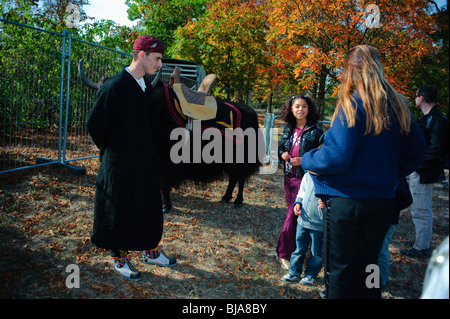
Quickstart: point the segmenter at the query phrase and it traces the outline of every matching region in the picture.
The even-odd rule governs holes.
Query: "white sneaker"
[[[308,275],[309,276],[306,276],[300,280],[300,284],[307,286],[312,286],[314,284],[315,280],[315,279]]]
[[[164,252],[159,245],[158,248],[153,250],[144,250],[143,253],[143,262],[148,264],[152,264],[165,267],[172,267],[176,265],[176,257],[174,256],[170,257],[170,258],[166,256]]]
[[[141,279],[141,272],[137,270],[133,264],[129,255],[123,255],[120,257],[115,257],[113,258],[115,270],[125,277],[137,281]]]
[[[320,292],[319,295],[321,299],[326,299],[327,295],[327,291],[325,290],[324,290]]]
[[[281,279],[282,281],[289,282],[298,282],[300,279],[300,277],[295,275],[293,275],[289,272],[285,274]]]

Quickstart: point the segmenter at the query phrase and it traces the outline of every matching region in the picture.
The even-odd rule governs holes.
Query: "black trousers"
[[[395,211],[395,199],[356,199],[332,197],[326,200],[327,209],[324,221],[324,249],[325,283],[327,291],[327,298],[332,299],[381,299],[381,289],[380,284],[374,284],[373,277],[380,274],[375,272],[373,265],[377,265],[380,248]]]

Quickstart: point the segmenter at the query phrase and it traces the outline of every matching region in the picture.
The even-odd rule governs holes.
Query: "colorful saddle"
[[[217,102],[213,96],[208,96],[213,99],[214,99],[215,103],[206,107],[202,104],[199,104],[191,103],[187,110],[183,108],[180,99],[184,100],[185,96],[183,92],[175,89],[175,82],[173,90],[170,90],[168,86],[164,85],[166,98],[166,103],[169,111],[175,121],[180,127],[189,129],[189,122],[193,120],[201,120],[201,130],[204,130],[208,128],[216,128],[220,131],[222,135],[232,138],[234,142],[238,144],[242,142],[243,135],[240,129],[235,132],[230,131],[241,127],[241,112],[237,107],[229,103],[223,102]],[[210,106],[215,105],[214,109]],[[192,108],[192,104],[196,105]]]

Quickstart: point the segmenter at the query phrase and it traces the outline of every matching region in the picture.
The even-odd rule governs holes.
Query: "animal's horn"
[[[171,76],[172,79],[173,77],[174,83],[180,83],[180,70],[176,65],[173,70],[173,72]]]
[[[162,67],[160,68],[159,69],[154,79],[151,83],[151,86],[154,87],[159,80],[161,76],[162,72]]]
[[[78,67],[78,71],[81,81],[87,86],[92,89],[97,90],[100,88],[100,84],[99,83],[95,83],[88,79],[85,74],[82,67],[84,59],[83,57],[79,62]]]

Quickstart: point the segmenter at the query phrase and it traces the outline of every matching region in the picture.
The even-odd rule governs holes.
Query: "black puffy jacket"
[[[307,124],[305,129],[302,134],[300,142],[299,151],[299,157],[303,156],[303,154],[311,150],[318,147],[323,141],[323,130],[315,124],[311,125]],[[280,156],[285,152],[289,152],[291,147],[291,136],[294,131],[293,127],[289,124],[285,124],[278,148],[278,156],[280,161],[283,165],[284,173],[287,174],[285,167],[285,162]],[[300,165],[297,169],[296,177],[301,177],[304,175],[304,171]]]

